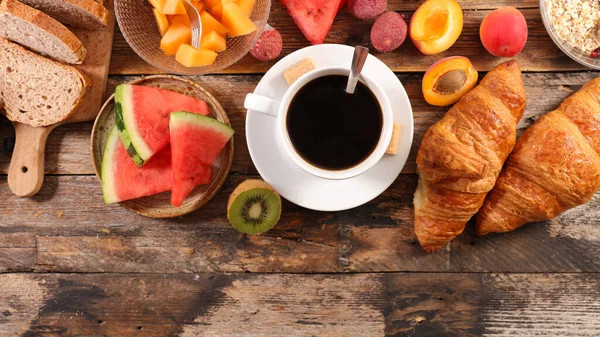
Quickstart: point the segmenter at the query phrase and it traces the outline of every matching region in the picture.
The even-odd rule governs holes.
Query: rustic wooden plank
[[[464,9],[464,27],[460,39],[448,50],[435,56],[426,56],[419,52],[409,40],[392,53],[374,53],[394,71],[410,72],[423,71],[442,57],[460,55],[470,58],[477,70],[488,70],[503,60],[488,54],[479,40],[479,26],[484,17],[493,9],[505,4],[521,7],[521,10],[527,21],[529,31],[527,44],[522,52],[516,57],[525,71],[538,71],[581,70],[588,69],[571,60],[556,47],[544,28],[536,1],[501,1],[489,2],[472,0],[460,2]],[[352,39],[370,47],[370,30],[374,20],[357,20],[345,9],[337,17],[325,42],[343,44]],[[115,34],[111,64],[111,74],[141,74],[162,73],[162,71],[151,66],[136,55],[134,51],[129,47],[119,31]],[[281,2],[273,0],[269,23],[280,30],[284,41],[282,57],[296,50],[310,45],[280,3]],[[235,64],[221,72],[230,74],[249,73],[265,73],[275,62],[260,62],[248,55]],[[397,1],[390,2],[388,9],[403,13],[408,22],[422,1]]]
[[[399,334],[429,335],[444,332],[449,336],[470,336],[482,331],[482,324],[477,315],[482,288],[480,276],[441,274],[434,279],[425,275],[259,275],[246,274],[224,275],[131,275],[14,274],[0,276],[0,314],[0,335],[43,336],[202,336],[276,336],[284,332],[290,336],[377,336]]]
[[[29,233],[18,232],[16,233],[0,233],[0,272],[30,271],[36,263],[36,254],[37,252],[35,238],[35,234]]]
[[[225,208],[228,196],[236,185],[250,176],[231,175],[215,198],[198,211],[184,217],[168,220],[148,219],[129,212],[117,205],[104,206],[97,178],[89,176],[49,176],[40,193],[32,199],[17,198],[9,194],[5,185],[0,192],[7,196],[0,211],[0,235],[18,234],[36,236],[35,260],[30,252],[27,256],[9,255],[22,270],[73,272],[146,272],[174,273],[217,272],[433,272],[457,271],[473,272],[600,272],[600,261],[595,258],[600,252],[600,192],[588,205],[575,209],[552,221],[532,224],[511,233],[476,237],[471,223],[466,231],[443,250],[433,254],[425,253],[417,243],[413,231],[413,216],[412,201],[417,179],[416,175],[401,175],[385,193],[363,206],[345,212],[319,212],[307,210],[284,201],[282,219],[274,229],[261,236],[246,236],[235,231],[227,222]]]
[[[228,224],[225,211],[228,195],[246,176],[233,175],[228,179],[220,193],[199,211],[185,217],[169,220],[147,219],[131,213],[117,205],[107,206],[103,204],[99,183],[95,177],[85,176],[49,176],[41,192],[32,199],[23,199],[9,195],[0,211],[0,233],[31,233],[38,235],[36,264],[26,264],[30,269],[61,271],[65,270],[108,271],[117,268],[122,271],[164,272],[237,271],[273,271],[271,265],[280,266],[281,270],[310,271],[324,271],[341,270],[337,265],[337,215],[306,210],[286,202],[285,209],[280,225],[268,235],[248,237],[237,232]],[[8,190],[3,189],[0,193],[8,194]],[[5,177],[0,177],[0,182],[5,181]],[[23,259],[22,265],[29,260]]]
[[[483,286],[485,293],[485,298],[483,302],[482,318],[484,322],[486,336],[513,336],[517,335],[528,336],[598,336],[600,329],[600,280],[599,275],[539,275],[505,274],[503,275],[483,275]],[[582,276],[588,280],[582,282]]]
[[[156,275],[144,274],[125,275],[121,274],[3,274],[0,279],[0,334],[4,336],[182,336],[277,336],[284,332],[289,336],[479,336],[528,336],[541,335],[596,336],[600,328],[600,274],[556,274],[546,275],[524,274],[395,274],[340,274],[336,275],[278,274],[271,275],[251,274]]]
[[[35,266],[36,262],[36,247],[28,247],[24,248],[18,247],[11,247],[9,248],[0,248],[0,272],[20,272],[31,271],[33,266]]]
[[[441,271],[490,272],[562,272],[597,271],[599,267],[593,259],[600,251],[600,231],[598,227],[600,214],[596,209],[600,200],[600,194],[589,204],[573,210],[568,214],[551,221],[531,224],[511,233],[491,235],[480,237],[475,236],[473,223],[469,223],[464,233],[444,248],[445,259],[434,264]],[[347,217],[340,217],[340,232],[347,235],[348,248],[341,255],[349,261],[348,268],[353,271],[395,270],[416,271],[430,268],[432,256],[421,250],[412,232],[412,205],[408,195],[403,201],[398,200],[369,204],[360,209],[352,210]],[[369,225],[359,225],[370,218],[374,218]],[[412,251],[411,246],[418,247]],[[446,263],[444,268],[442,261]]]
[[[247,174],[257,174],[251,159],[245,142],[245,111],[243,107],[243,101],[246,93],[253,91],[260,78],[259,76],[201,76],[190,78],[208,89],[221,103],[228,114],[234,129],[236,129],[234,158],[232,172]],[[46,150],[46,173],[55,174],[94,174],[89,153],[89,141],[92,123],[77,123],[60,126],[50,134]],[[595,72],[581,72],[579,73],[528,73],[523,76],[528,98],[527,112],[520,125],[523,128],[530,124],[534,118],[553,109],[566,97],[578,89],[581,85],[599,75]],[[428,128],[445,114],[447,108],[430,106],[422,99],[421,87],[422,74],[402,74],[398,76],[405,87],[412,104],[414,113],[415,133],[411,155],[402,173],[416,173],[415,156],[422,136]],[[7,137],[14,136],[13,128],[4,116],[0,116],[0,144],[4,143]],[[137,76],[113,76],[109,82],[107,93],[113,92],[115,85],[138,78]],[[7,174],[10,159],[10,154],[0,147],[0,174]]]
[[[176,232],[163,232],[159,237],[145,236],[102,236],[90,237],[38,236],[37,264],[40,270],[60,271],[95,272],[99,271],[156,273],[208,272],[271,271],[270,265],[280,265],[284,270],[289,269],[295,272],[326,272],[341,270],[336,264],[337,247],[317,242],[306,243],[301,240],[284,240],[273,237],[264,238],[246,237],[233,233],[222,239],[213,235],[204,235]]]

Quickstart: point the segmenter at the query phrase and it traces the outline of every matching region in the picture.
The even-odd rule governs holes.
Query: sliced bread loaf
[[[71,26],[94,30],[106,27],[108,20],[108,10],[100,3],[93,0],[21,0],[26,4],[39,10],[44,12],[54,18],[63,23]]]
[[[46,126],[60,122],[70,117],[81,102],[84,95],[91,84],[90,79],[74,67],[62,64],[39,55],[5,39],[0,38],[0,102],[3,102],[7,117],[11,120],[35,126]]]
[[[67,28],[59,22],[46,14],[35,9],[16,0],[3,0],[0,4],[0,37],[8,39],[54,59],[62,62],[74,64],[81,64],[86,55],[86,51],[81,41]]]

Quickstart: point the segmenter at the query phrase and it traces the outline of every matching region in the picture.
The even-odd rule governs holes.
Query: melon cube
[[[153,11],[158,28],[161,35],[162,36],[164,36],[168,29],[170,25],[168,20],[165,14],[160,13],[159,9],[154,8]]]
[[[211,65],[213,64],[217,57],[217,53],[214,51],[202,48],[198,49],[193,48],[190,44],[181,44],[178,49],[175,56],[177,61],[181,64],[186,67],[195,67]]]
[[[253,11],[256,1],[257,0],[237,0],[236,2],[237,4],[247,17],[250,17]]]
[[[156,9],[161,10],[164,5],[165,1],[166,0],[148,0],[149,3]]]
[[[223,6],[223,16],[221,21],[224,26],[229,30],[228,33],[229,36],[234,37],[245,35],[254,32],[256,28],[255,24],[245,15],[237,4],[232,2],[233,3],[228,3]]]
[[[211,31],[211,32],[205,35],[203,35],[201,42],[201,48],[212,50],[218,52],[220,52],[225,51],[226,47],[226,40],[221,36],[214,31]]]
[[[221,2],[221,0],[203,0],[204,4],[210,9],[216,4]]]
[[[202,24],[203,34],[207,34],[211,31],[215,31],[216,32],[220,35],[225,35],[228,31],[228,29],[224,26],[210,14],[206,11],[205,11],[201,13],[201,20]]]
[[[214,4],[210,9],[211,15],[221,22],[222,18],[223,7],[225,4],[235,2],[235,0],[220,0],[220,1]]]
[[[189,0],[190,4],[194,7],[195,7],[198,12],[199,13],[200,13],[207,8],[206,7],[204,3],[200,0]],[[184,6],[185,8],[185,4],[184,2]],[[181,0],[183,1],[185,0]]]
[[[166,14],[174,15],[175,14],[186,14],[185,8],[183,4],[182,0],[165,0],[165,2],[162,8],[161,9],[161,13]]]
[[[213,6],[212,7],[210,10],[211,15],[220,22],[222,19],[222,14],[223,6],[221,2],[219,2]]]
[[[167,17],[170,24],[171,25],[176,24],[180,24],[190,27],[190,20],[188,15],[186,14],[181,14],[179,15],[168,15]]]
[[[190,28],[184,25],[180,24],[172,24],[169,28],[166,33],[161,40],[160,45],[161,50],[167,55],[175,55],[181,44],[189,44],[191,41],[191,32]]]
[[[206,7],[204,3],[200,2],[195,2],[197,3],[193,3],[193,5],[196,9],[199,12],[197,13],[202,13],[205,9]]]

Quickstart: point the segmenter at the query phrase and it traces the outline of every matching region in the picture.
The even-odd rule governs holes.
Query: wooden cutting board
[[[35,195],[41,188],[44,178],[45,146],[48,135],[53,129],[62,124],[94,120],[101,107],[107,82],[115,24],[113,0],[108,0],[103,3],[110,13],[107,27],[102,30],[91,31],[80,29],[72,29],[76,36],[80,39],[87,50],[87,55],[83,63],[77,67],[89,76],[92,81],[92,86],[85,96],[81,105],[71,117],[57,124],[41,127],[33,127],[25,124],[13,122],[15,130],[16,140],[8,174],[8,186],[14,194],[21,197],[29,197]]]

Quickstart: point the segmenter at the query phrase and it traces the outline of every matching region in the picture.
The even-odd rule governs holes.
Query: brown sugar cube
[[[387,154],[391,154],[394,155],[397,153],[398,149],[400,135],[401,129],[401,124],[396,122],[395,122],[393,127],[393,131],[392,136],[390,142],[386,151]]]
[[[299,78],[303,75],[310,71],[316,69],[311,59],[307,58],[303,60],[284,71],[283,74],[288,84],[291,85]]]

